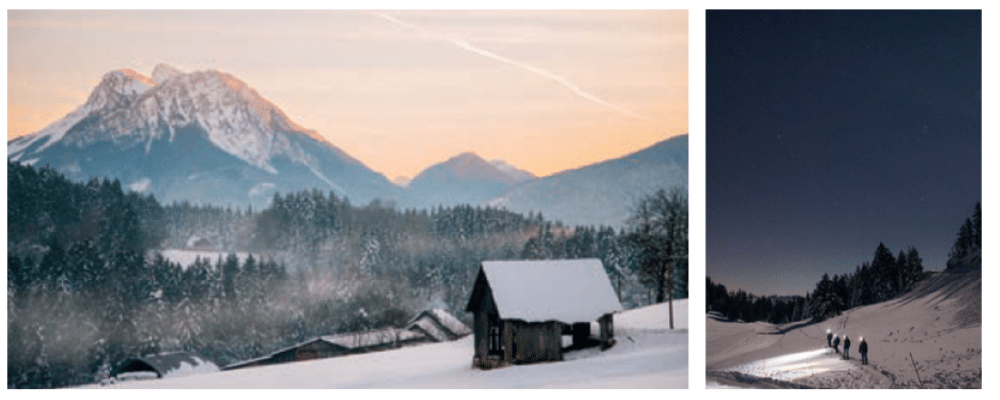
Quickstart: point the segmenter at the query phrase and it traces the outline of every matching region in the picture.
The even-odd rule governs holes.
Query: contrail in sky
[[[410,23],[380,12],[375,12],[377,16],[395,24],[421,33],[426,36],[450,43],[460,48],[522,69],[533,73],[560,84],[566,87],[582,98],[615,110],[630,117],[646,121],[652,121],[652,119],[606,101],[586,91],[564,78],[549,71],[507,58],[474,46],[464,41],[454,39],[432,32]]]

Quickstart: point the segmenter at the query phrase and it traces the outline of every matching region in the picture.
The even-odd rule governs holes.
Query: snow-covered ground
[[[707,316],[706,347],[707,386],[723,385],[747,387],[764,387],[769,384],[789,384],[829,388],[982,388],[981,266],[977,257],[958,270],[938,273],[912,292],[891,301],[852,309],[835,318],[815,324],[805,321],[781,325],[727,322],[715,315]],[[851,337],[850,360],[844,360],[825,345],[827,328],[838,335]],[[861,366],[858,346],[863,335],[869,346],[869,365]]]
[[[512,366],[486,371],[472,368],[473,345],[471,336],[453,342],[437,343],[373,353],[157,380],[124,382],[106,386],[89,386],[99,388],[688,388],[688,360],[687,299],[674,301],[674,331],[667,329],[667,304],[662,304],[623,312],[615,316],[616,345],[603,353],[595,348],[566,353],[566,361]]]

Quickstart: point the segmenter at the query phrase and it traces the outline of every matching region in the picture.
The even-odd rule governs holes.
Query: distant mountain
[[[491,164],[505,174],[512,178],[515,184],[535,179],[537,179],[537,176],[527,171],[518,168],[510,164],[503,160],[497,159],[493,160],[489,160]]]
[[[193,202],[242,206],[253,204],[258,208],[268,203],[275,191],[286,193],[308,188],[331,190],[360,204],[376,198],[395,198],[400,190],[386,179],[317,134],[292,122],[285,113],[246,84],[231,75],[216,71],[186,73],[161,63],[149,78],[128,68],[106,73],[82,106],[42,130],[8,142],[8,159],[38,166],[49,165],[72,179],[85,180],[91,177],[115,177],[133,191],[152,193],[162,202],[189,200]]]
[[[629,208],[641,197],[660,189],[681,188],[686,194],[688,186],[688,135],[681,135],[658,143],[648,148],[626,156],[563,172],[515,186],[485,203],[521,213],[541,212],[546,219],[562,221],[568,225],[608,225],[616,227],[623,226],[628,216]]]
[[[492,163],[471,152],[466,152],[429,167],[416,176],[406,187],[406,193],[401,205],[407,208],[431,208],[439,205],[450,206],[461,204],[479,204],[498,195],[517,184],[534,178],[531,174],[511,166],[505,162]]]
[[[392,179],[392,182],[396,185],[400,187],[404,187],[405,188],[409,184],[412,179],[408,177],[404,176],[396,176],[398,177]]]

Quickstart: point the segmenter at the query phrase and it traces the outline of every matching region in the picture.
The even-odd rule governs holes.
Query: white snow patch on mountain
[[[488,162],[505,174],[510,177],[516,182],[521,182],[537,178],[535,175],[527,171],[520,169],[501,159],[495,159]]]
[[[162,63],[155,66],[151,74],[152,79],[157,84],[161,84],[172,78],[176,76],[182,75],[185,73],[180,70],[171,66]]]
[[[310,165],[309,168],[311,172],[321,180],[326,183],[337,192],[337,194],[342,196],[348,193],[344,189],[328,178],[323,174],[314,166]]]
[[[22,152],[30,146],[43,139],[47,141],[35,150],[34,148],[34,153],[40,152],[46,148],[60,141],[70,128],[84,119],[92,110],[86,104],[76,109],[54,123],[35,133],[18,138],[8,143],[7,154],[12,160],[17,161],[23,154]]]

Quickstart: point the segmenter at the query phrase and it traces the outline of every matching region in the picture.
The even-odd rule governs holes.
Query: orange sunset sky
[[[148,76],[155,65],[162,62],[188,72],[213,68],[239,77],[288,114],[296,123],[313,130],[388,178],[412,177],[424,168],[468,150],[488,159],[498,158],[542,176],[627,154],[688,130],[688,11],[197,11],[8,11],[8,140],[40,130],[82,104],[105,72],[128,67]]]

